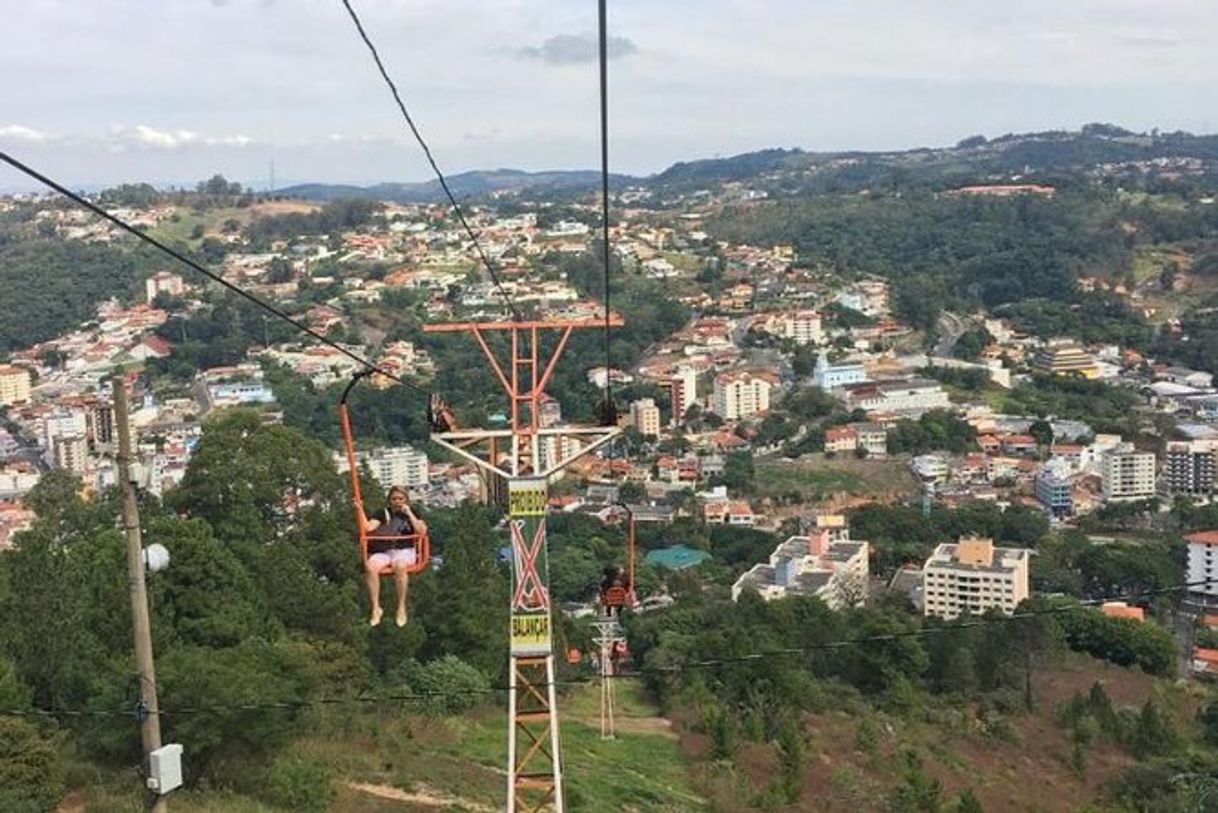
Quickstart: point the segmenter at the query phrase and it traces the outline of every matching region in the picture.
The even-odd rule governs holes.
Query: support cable
[[[610,275],[611,269],[611,258],[609,212],[608,94],[607,39],[607,0],[598,0],[600,133],[601,141],[601,200],[605,321],[604,332],[606,379],[602,424],[608,426],[616,425],[616,407],[612,395],[610,335],[611,289]]]
[[[500,280],[489,257],[486,253],[469,223],[450,188],[446,178],[438,166],[428,146],[407,109],[396,85],[390,76],[376,48],[366,31],[350,0],[341,0],[355,26],[360,37],[369,50],[380,74],[390,90],[398,108],[436,176],[454,212],[474,246],[491,279],[516,321],[521,321],[522,317]]]
[[[292,325],[295,329],[328,346],[361,365],[368,371],[377,373],[425,395],[431,395],[428,390],[391,372],[323,335],[277,307],[224,278],[162,242],[138,229],[94,203],[68,189],[61,184],[0,150],[0,159],[22,173],[36,180],[81,207],[89,211],[234,293],[274,316]]]

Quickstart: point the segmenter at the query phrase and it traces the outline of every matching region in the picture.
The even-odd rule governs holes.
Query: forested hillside
[[[4,318],[0,320],[0,353],[28,346],[53,337],[93,317],[98,303],[112,297],[129,298],[136,294],[148,274],[164,265],[164,260],[147,252],[132,251],[130,247],[56,239],[52,228],[47,235],[36,224],[21,221],[19,213],[0,217],[0,301],[3,305]]]

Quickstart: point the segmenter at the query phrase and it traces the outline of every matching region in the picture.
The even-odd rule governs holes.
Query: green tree
[[[299,515],[318,510],[328,510],[343,498],[342,481],[333,466],[329,450],[324,445],[287,426],[265,426],[254,411],[232,410],[207,424],[181,484],[169,497],[170,504],[185,513],[208,521],[218,538],[235,547],[248,564],[260,546],[289,529]]]
[[[905,754],[905,769],[902,783],[894,790],[892,800],[893,809],[902,813],[939,813],[942,808],[942,787],[941,782],[928,776],[922,766],[921,760],[912,750]]]
[[[21,719],[0,716],[0,809],[10,813],[41,813],[55,809],[65,791],[65,773],[59,752],[57,738],[44,733],[31,723]]]
[[[1130,749],[1134,756],[1141,759],[1169,754],[1177,747],[1179,739],[1168,718],[1152,700],[1147,700],[1142,707],[1130,739]]]

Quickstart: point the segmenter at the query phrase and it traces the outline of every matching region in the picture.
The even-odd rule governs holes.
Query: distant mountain
[[[490,171],[471,171],[447,177],[450,190],[459,198],[482,196],[498,192],[541,191],[580,191],[599,187],[601,177],[598,171],[589,170],[530,172],[507,169]],[[444,201],[445,197],[438,180],[416,183],[383,183],[367,187],[329,184],[300,184],[276,190],[273,194],[309,200],[327,201],[343,198],[366,198],[404,203],[428,203]],[[628,184],[638,180],[624,175],[611,175],[611,185]]]
[[[1079,131],[1062,130],[988,137],[974,135],[951,146],[877,152],[849,151],[825,152],[772,148],[726,157],[679,162],[648,178],[611,175],[612,186],[643,185],[658,193],[681,193],[731,182],[747,183],[766,190],[788,193],[862,190],[895,183],[925,183],[937,188],[989,178],[1070,171],[1131,162],[1187,158],[1203,162],[1212,171],[1218,171],[1218,136],[1183,133],[1135,133],[1110,124],[1087,124]],[[600,174],[593,170],[529,172],[501,168],[494,171],[471,171],[449,177],[449,186],[458,198],[478,197],[499,192],[580,193],[599,188]],[[326,184],[300,184],[276,190],[279,195],[322,201],[344,198],[366,198],[407,203],[434,203],[445,199],[438,181],[418,183],[384,183],[366,187]]]
[[[980,178],[1061,172],[1164,159],[1194,159],[1218,171],[1218,136],[1173,132],[1135,133],[1110,124],[1087,124],[1079,131],[1054,131],[1003,135],[991,139],[978,135],[964,139],[952,146],[877,152],[810,152],[797,149],[769,149],[727,157],[679,163],[646,180],[658,192],[683,192],[733,181],[744,182],[772,191],[853,191],[895,181],[946,185]]]

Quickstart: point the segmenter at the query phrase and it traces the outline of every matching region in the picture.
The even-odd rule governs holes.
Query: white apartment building
[[[429,481],[429,464],[426,454],[409,446],[402,446],[357,453],[357,459],[362,464],[366,463],[379,484],[386,489],[394,485],[402,485],[410,489],[427,485]]]
[[[76,436],[87,437],[88,431],[88,423],[86,413],[82,410],[75,410],[63,408],[58,408],[43,419],[43,445],[49,452],[52,448],[55,438]]]
[[[862,605],[867,597],[869,544],[865,541],[832,538],[829,531],[823,530],[808,536],[794,536],[779,545],[770,556],[768,563],[758,564],[742,575],[733,585],[732,597],[735,602],[746,588],[756,589],[766,601],[793,595],[818,597],[834,610]]]
[[[738,420],[770,409],[770,396],[772,385],[766,378],[745,372],[725,372],[716,377],[714,384],[713,400],[714,412],[726,420]]]
[[[1148,499],[1155,496],[1156,488],[1156,460],[1153,452],[1136,452],[1130,444],[1123,444],[1109,452],[1102,457],[1101,472],[1104,498],[1109,501],[1130,501]]]
[[[645,436],[660,436],[660,411],[653,398],[643,398],[630,403],[630,421],[632,426]]]
[[[30,373],[27,369],[11,365],[0,364],[0,407],[23,403],[30,399],[31,379]]]
[[[1187,571],[1187,583],[1191,585],[1188,597],[1191,603],[1205,607],[1212,607],[1218,605],[1218,530],[1208,530],[1184,536],[1188,546]]]
[[[1016,548],[996,548],[990,538],[963,537],[955,544],[947,543],[939,545],[923,567],[923,610],[925,615],[953,619],[966,612],[979,615],[995,607],[1008,615],[1014,612],[1019,603],[1029,596],[1029,550]]]
[[[877,411],[899,413],[917,413],[950,406],[949,396],[938,382],[926,380],[915,379],[907,381],[883,381],[848,385],[845,398],[846,406],[851,409],[860,408],[870,412]]]
[[[54,467],[68,469],[78,473],[84,473],[89,463],[87,439],[82,434],[70,436],[62,435],[54,437],[51,448],[51,461]]]
[[[819,345],[825,343],[826,339],[820,314],[810,310],[796,311],[785,315],[780,324],[781,335],[792,340],[799,345],[814,344]]]
[[[161,271],[154,274],[146,280],[146,300],[150,305],[161,292],[169,296],[180,297],[185,291],[185,282],[181,276],[171,272]]]
[[[673,420],[678,423],[684,419],[685,411],[697,401],[697,369],[689,365],[678,365],[671,380],[673,388]]]

